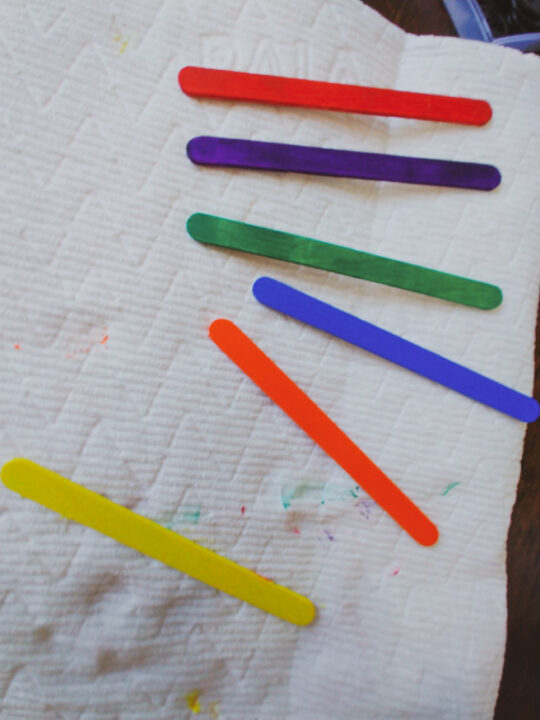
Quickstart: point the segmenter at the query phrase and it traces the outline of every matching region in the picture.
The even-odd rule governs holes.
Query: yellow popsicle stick
[[[307,625],[314,619],[316,610],[312,602],[307,598],[260,576],[256,573],[233,562],[168,529],[113,502],[65,478],[26,459],[15,459],[3,465],[1,472],[2,482],[10,489],[66,517],[94,529],[115,540],[218,589],[238,598],[282,619],[297,625]]]

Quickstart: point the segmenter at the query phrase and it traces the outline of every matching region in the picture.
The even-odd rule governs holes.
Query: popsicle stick
[[[464,395],[523,422],[531,422],[537,419],[540,413],[540,406],[536,400],[435,353],[313,297],[285,284],[268,277],[262,277],[255,282],[252,289],[257,300],[265,305],[386,359]]]
[[[308,266],[388,285],[458,303],[482,309],[493,309],[502,302],[502,292],[497,286],[337,245],[293,234],[201,213],[195,213],[187,220],[187,229],[192,238],[201,243],[223,247]]]
[[[413,538],[422,545],[432,545],[438,540],[438,529],[429,519],[349,438],[302,390],[231,321],[219,318],[210,325],[209,334],[218,347],[331,457]]]
[[[491,105],[484,100],[395,90],[259,74],[189,66],[183,68],[178,75],[179,85],[186,94],[195,97],[244,101],[284,106],[295,106],[372,115],[389,116],[481,126],[488,122],[492,115]]]
[[[207,136],[199,136],[190,140],[187,146],[188,157],[196,164],[214,166],[302,173],[309,174],[461,188],[488,191],[498,186],[501,180],[500,172],[492,165],[467,162],[462,162],[333,149],[268,142]]]
[[[282,619],[297,625],[308,625],[315,617],[315,607],[310,600],[251,571],[146,518],[135,513],[53,472],[25,459],[15,459],[3,465],[1,473],[3,483],[10,489],[68,518],[96,530],[113,539],[211,586],[238,598]]]

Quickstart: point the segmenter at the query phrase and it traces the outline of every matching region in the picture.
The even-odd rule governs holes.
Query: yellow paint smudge
[[[122,34],[117,34],[113,39],[115,43],[122,43],[122,44],[119,51],[120,56],[124,52],[129,42],[129,37],[124,39],[121,35]]]
[[[213,720],[218,720],[219,716],[219,705],[218,701],[214,701],[209,704],[209,708],[208,708],[210,715]]]
[[[187,704],[191,711],[195,714],[199,714],[201,710],[201,705],[199,699],[199,691],[193,690],[185,695],[185,699]]]

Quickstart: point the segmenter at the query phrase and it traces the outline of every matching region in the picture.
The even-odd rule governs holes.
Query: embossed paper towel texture
[[[0,444],[2,461],[22,454],[313,598],[320,610],[313,626],[297,629],[2,490],[0,594],[1,700],[5,718],[188,718],[195,707],[202,717],[315,719],[490,718],[496,697],[505,643],[505,541],[520,465],[524,425],[269,311],[252,299],[249,286],[259,274],[270,274],[530,394],[532,385],[533,339],[539,264],[540,76],[538,58],[490,46],[451,39],[409,37],[354,0],[152,2],[10,2],[2,6],[2,178]],[[487,98],[495,111],[489,126],[478,128],[192,100],[177,88],[176,73],[186,63]],[[185,220],[197,210],[287,230],[497,283],[506,295],[499,310],[483,312],[319,271],[200,246],[186,235]],[[198,133],[496,163],[503,175],[501,187],[489,193],[194,167],[185,156],[185,144]],[[333,463],[207,339],[207,326],[222,314],[239,323],[440,527],[440,542],[430,550],[415,544]]]

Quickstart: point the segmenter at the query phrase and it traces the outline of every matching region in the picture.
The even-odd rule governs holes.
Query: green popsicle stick
[[[200,242],[291,262],[388,285],[482,309],[496,308],[502,301],[502,293],[499,287],[486,283],[325,242],[293,234],[201,213],[195,213],[187,220],[187,230],[193,239]]]

